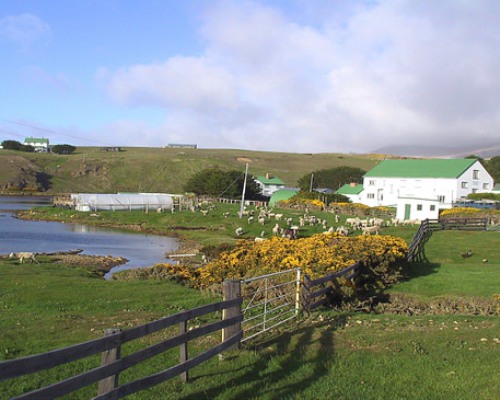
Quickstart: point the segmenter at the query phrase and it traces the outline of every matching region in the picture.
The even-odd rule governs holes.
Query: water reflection
[[[178,246],[178,239],[161,236],[140,234],[133,232],[124,232],[116,230],[78,224],[70,224],[40,221],[31,221],[21,220],[14,217],[15,211],[28,209],[35,206],[51,204],[51,198],[25,197],[0,197],[0,253],[5,253],[25,251],[42,252],[53,252],[83,249],[82,254],[123,257],[129,260],[126,264],[113,268],[110,272],[152,265],[159,262],[173,261],[165,259],[165,253],[175,250]]]

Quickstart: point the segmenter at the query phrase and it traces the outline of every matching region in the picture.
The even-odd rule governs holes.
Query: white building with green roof
[[[26,137],[24,141],[24,145],[29,145],[33,147],[34,147],[35,151],[40,152],[48,152],[49,150],[49,139],[43,138]]]
[[[403,202],[405,206],[405,219],[413,218],[418,208],[421,215],[425,215],[424,205],[408,199],[426,199],[425,204],[429,206],[434,205],[434,213],[436,208],[441,209],[452,207],[453,203],[471,193],[484,192],[491,192],[494,185],[493,179],[479,161],[475,159],[398,159],[396,160],[384,160],[365,174],[363,184],[364,189],[361,195],[361,203],[371,206],[394,206],[401,207]]]
[[[362,201],[362,195],[363,189],[364,189],[362,184],[352,183],[348,183],[350,184],[345,184],[338,189],[338,190],[334,193],[343,195],[350,199],[353,203],[361,203]]]
[[[260,189],[262,196],[270,197],[273,193],[286,187],[286,184],[279,178],[271,176],[267,173],[266,176],[256,176],[255,180]]]

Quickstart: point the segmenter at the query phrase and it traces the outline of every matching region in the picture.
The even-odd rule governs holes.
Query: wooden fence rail
[[[435,230],[449,230],[453,229],[462,230],[486,230],[488,226],[488,218],[468,217],[461,218],[443,218],[436,220],[429,220],[429,224],[431,229]]]
[[[243,317],[239,314],[187,331],[185,323],[190,320],[214,312],[241,307],[242,298],[233,298],[182,312],[124,331],[115,330],[106,332],[105,337],[45,353],[2,362],[0,364],[0,380],[10,379],[48,369],[104,352],[103,361],[99,367],[45,387],[16,397],[16,399],[26,399],[55,398],[68,394],[96,382],[100,382],[97,399],[116,399],[148,388],[181,374],[186,374],[189,369],[239,343],[242,337],[241,328],[225,339],[221,343],[190,359],[187,359],[187,343],[196,338],[240,324]],[[123,371],[180,345],[181,363],[155,374],[117,387],[119,374]],[[167,328],[177,324],[181,325],[181,332],[177,335],[120,359],[120,347],[125,343]]]
[[[340,291],[340,284],[337,279],[342,278],[348,280],[352,280],[360,273],[362,265],[360,261],[338,272],[329,274],[323,277],[313,280],[307,275],[304,276],[302,295],[302,301],[303,309],[308,312],[322,305],[329,304],[337,293]],[[314,289],[318,287],[320,289]]]

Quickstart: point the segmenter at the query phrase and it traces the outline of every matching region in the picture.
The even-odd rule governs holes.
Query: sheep
[[[247,222],[248,220],[248,224],[249,224],[253,223],[254,219],[254,217],[253,216],[249,216]]]
[[[282,219],[283,215],[284,214],[275,214],[275,218],[278,222],[279,221]]]
[[[272,231],[275,236],[277,236],[281,233],[281,229],[279,225],[280,224],[276,224],[273,228]]]
[[[336,230],[337,233],[341,236],[348,236],[349,234],[349,229],[344,226],[339,226]]]
[[[299,228],[294,226],[290,228],[286,228],[282,229],[282,236],[283,238],[296,239],[297,237],[297,228]]]
[[[338,214],[335,214],[335,223],[339,223],[340,218]]]
[[[30,262],[36,262],[37,264],[39,263],[36,259],[35,257],[37,253],[29,252],[20,252],[18,253],[11,253],[9,256],[9,258],[14,258],[14,257],[18,258],[21,264],[25,261],[23,260],[30,260]]]
[[[265,224],[266,218],[263,216],[259,216],[258,221],[259,224],[263,225]]]
[[[255,237],[254,240],[256,242],[261,242],[267,240],[266,238],[260,237]]]
[[[380,218],[372,218],[371,221],[370,220],[372,226],[377,226],[382,227],[384,224],[384,219]]]
[[[236,236],[240,236],[242,235],[244,231],[242,227],[238,227],[235,231]]]
[[[294,218],[290,217],[286,219],[286,222],[288,226],[291,226],[293,223],[293,219]]]
[[[209,212],[209,210],[207,209],[204,209],[200,210],[200,213],[205,216],[207,216]]]
[[[380,227],[378,226],[372,226],[370,227],[362,227],[362,234],[365,235],[371,235],[372,233],[376,235],[380,234],[379,233]]]
[[[347,218],[345,222],[347,224],[351,226],[352,227],[357,227],[361,223],[361,219],[357,217],[353,218]]]
[[[228,218],[230,216],[230,212],[224,212],[223,215],[224,218]]]
[[[304,217],[300,216],[302,217],[299,217],[299,225],[300,227],[304,227],[305,225],[305,221]]]

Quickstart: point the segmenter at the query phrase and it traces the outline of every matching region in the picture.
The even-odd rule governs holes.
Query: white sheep
[[[264,225],[266,220],[267,219],[263,216],[259,216],[258,218],[258,222],[260,225]]]
[[[14,258],[14,257],[18,258],[21,264],[25,261],[23,260],[30,260],[30,262],[34,262],[39,263],[36,259],[35,257],[37,253],[29,252],[21,252],[17,253],[11,253],[9,256],[9,258]]]
[[[281,229],[279,225],[280,224],[276,224],[273,228],[272,231],[275,236],[277,236],[281,233]]]
[[[371,226],[367,227],[363,227],[362,230],[362,234],[365,235],[371,235],[372,233],[376,235],[380,234],[379,233],[380,227],[378,226]]]
[[[240,236],[242,235],[244,231],[242,227],[238,227],[235,231],[236,236]]]
[[[337,233],[341,236],[347,236],[349,235],[349,231],[347,227],[343,226],[339,226],[336,230]]]

